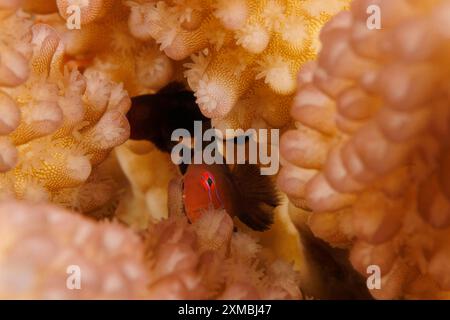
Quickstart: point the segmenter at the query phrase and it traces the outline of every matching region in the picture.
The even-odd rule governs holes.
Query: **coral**
[[[57,1],[58,13],[39,16],[39,20],[52,26],[57,29],[66,48],[67,63],[81,68],[87,74],[91,72],[99,71],[107,75],[112,81],[123,82],[126,90],[133,96],[154,92],[166,85],[173,77],[175,67],[168,57],[159,50],[155,42],[147,41],[143,42],[130,34],[128,24],[129,8],[123,4],[127,1],[117,0],[107,0],[82,2],[78,3],[80,10],[80,27],[72,25],[76,22],[76,12],[73,1]]]
[[[145,297],[147,293],[146,285],[149,279],[143,256],[144,249],[142,240],[128,229],[116,223],[99,223],[50,205],[38,205],[8,201],[0,203],[0,233],[2,240],[0,247],[0,298],[6,299],[140,299]],[[77,285],[77,281],[69,277],[80,275],[79,290],[73,287]]]
[[[323,283],[322,277],[319,276],[318,272],[322,267],[313,263],[308,257],[309,248],[307,243],[302,239],[299,231],[290,216],[290,205],[285,196],[283,196],[281,203],[274,211],[274,223],[268,231],[262,232],[253,231],[235,218],[234,221],[236,226],[244,233],[249,235],[259,243],[264,252],[265,256],[273,260],[280,259],[292,264],[293,268],[298,274],[299,283],[301,283],[301,290],[303,295],[312,296],[316,298],[323,298],[323,290],[321,286],[329,287],[329,283]]]
[[[242,232],[233,232],[233,222],[228,214],[222,210],[206,212],[194,225],[189,225],[185,217],[173,217],[150,227],[146,243],[147,255],[151,272],[149,289],[151,298],[164,299],[296,299],[301,297],[298,285],[298,276],[287,263],[279,259],[270,259],[266,258],[260,245],[250,236]]]
[[[154,38],[167,55],[174,60],[182,60],[191,56],[191,61],[185,64],[187,68],[185,75],[190,86],[197,98],[197,102],[203,114],[212,119],[213,125],[219,129],[232,128],[244,128],[266,126],[278,128],[286,126],[290,122],[289,108],[296,86],[295,78],[298,71],[305,62],[315,58],[318,47],[317,36],[321,26],[335,13],[346,7],[348,0],[310,0],[306,1],[282,0],[223,0],[218,1],[206,0],[182,0],[178,1],[130,1],[131,11],[129,22],[131,33],[142,40]]]
[[[112,151],[106,159],[99,164],[93,167],[90,175],[83,183],[75,187],[65,188],[55,190],[51,200],[56,203],[74,211],[83,213],[100,220],[105,218],[109,219],[115,217],[118,204],[123,194],[123,189],[125,184],[125,180],[119,170]]]
[[[342,12],[325,25],[321,33],[322,48],[317,62],[306,65],[298,76],[299,88],[291,114],[296,122],[296,130],[286,132],[281,140],[281,153],[285,161],[278,180],[280,188],[286,192],[297,206],[313,211],[308,223],[315,234],[335,246],[351,248],[350,258],[355,268],[365,276],[368,265],[378,265],[381,270],[381,289],[370,290],[375,298],[448,298],[450,273],[450,189],[448,184],[450,168],[450,96],[449,85],[450,75],[449,44],[450,0],[431,1],[381,0],[376,1],[382,12],[382,28],[370,30],[367,25],[367,7],[374,1],[364,0],[353,0],[350,12]]]
[[[450,22],[450,0],[106,0],[84,1],[60,0],[0,0],[0,239],[0,298],[29,298],[284,299],[298,299],[304,297],[367,297],[366,282],[369,265],[380,267],[382,288],[369,290],[375,298],[450,298]],[[170,82],[184,78],[194,93],[200,109],[218,129],[278,128],[285,132],[281,140],[282,167],[277,183],[291,200],[274,209],[274,224],[268,232],[254,232],[222,210],[208,210],[196,221],[190,224],[184,216],[168,216],[168,205],[182,203],[167,196],[168,181],[180,174],[168,155],[147,142],[129,141],[129,125],[125,116],[130,107],[130,96],[156,92]],[[381,8],[381,29],[369,28],[367,7],[374,4]],[[70,266],[80,266],[82,291],[67,288]],[[78,214],[87,212],[94,220]]]
[[[18,1],[0,1],[0,28],[2,32],[0,35],[0,173],[14,166],[17,160],[17,151],[10,139],[6,136],[12,132],[19,126],[20,118],[20,112],[18,104],[14,100],[3,88],[11,88],[20,85],[26,81],[29,75],[29,61],[32,51],[30,43],[31,37],[30,26],[31,28],[31,22],[25,14],[16,10],[20,2]]]
[[[168,217],[168,195],[167,188],[171,179],[179,174],[176,166],[172,163],[169,155],[160,151],[152,144],[146,141],[134,141],[130,140],[123,145],[115,149],[114,154],[118,163],[118,168],[125,176],[126,181],[121,183],[124,189],[117,208],[115,212],[116,217],[131,227],[141,230],[146,229],[150,223],[155,223]]]
[[[125,116],[130,106],[130,100],[122,85],[111,82],[101,73],[91,73],[83,77],[77,70],[70,70],[63,66],[64,48],[55,31],[49,26],[42,24],[35,24],[31,30],[32,36],[29,42],[16,44],[15,48],[29,47],[31,55],[28,64],[13,69],[21,71],[26,67],[30,70],[29,76],[23,84],[15,87],[2,87],[2,98],[5,102],[0,107],[10,110],[2,114],[2,129],[7,135],[2,137],[0,176],[0,193],[2,197],[9,196],[36,201],[49,200],[60,203],[67,202],[63,194],[70,195],[69,189],[79,187],[89,179],[93,168],[103,161],[112,148],[124,142],[129,137],[129,125]],[[99,197],[105,190],[97,187],[96,192],[84,193],[88,198],[76,200],[88,202],[94,197]]]
[[[267,258],[258,242],[247,234],[233,231],[233,222],[225,211],[215,211],[207,213],[195,225],[190,225],[184,217],[172,217],[158,223],[152,223],[144,233],[145,241],[126,227],[115,222],[97,222],[55,206],[14,201],[3,201],[0,205],[0,235],[3,240],[0,246],[0,298],[5,299],[203,299],[209,298],[226,299],[300,299],[298,276],[290,265],[279,259]],[[78,284],[80,289],[72,288]],[[79,275],[79,281],[74,279]]]

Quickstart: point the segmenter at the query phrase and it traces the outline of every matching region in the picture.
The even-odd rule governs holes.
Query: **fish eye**
[[[210,191],[214,189],[215,187],[215,183],[214,176],[208,171],[206,171],[202,173],[201,178],[201,183],[204,189],[208,191]]]

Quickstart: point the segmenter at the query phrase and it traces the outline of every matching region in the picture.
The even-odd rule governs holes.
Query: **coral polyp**
[[[203,218],[199,225],[190,226],[184,218],[172,218],[153,225],[144,233],[146,240],[126,227],[115,222],[103,222],[99,223],[54,206],[11,201],[5,201],[0,204],[0,232],[5,239],[0,246],[0,297],[6,299],[203,299],[216,297],[224,299],[277,299],[285,298],[296,299],[300,298],[297,275],[288,264],[280,260],[270,260],[261,255],[261,247],[256,240],[243,233],[233,234],[233,223],[226,212],[212,212]],[[221,237],[215,234],[221,229]]]
[[[191,57],[191,62],[186,63],[185,75],[190,86],[197,98],[197,102],[204,115],[212,119],[216,128],[247,128],[258,125],[280,128],[286,126],[290,121],[288,108],[296,86],[296,74],[304,63],[315,58],[318,48],[317,36],[321,26],[336,12],[346,7],[348,1],[343,0],[323,1],[271,1],[249,0],[215,1],[196,1],[142,1],[130,2],[131,12],[129,21],[132,34],[142,39],[154,38],[166,55],[175,60],[181,60]]]
[[[64,48],[56,32],[49,26],[42,24],[36,24],[30,30],[31,35],[28,43],[31,53],[27,67],[30,71],[29,75],[22,84],[14,87],[2,87],[3,108],[9,108],[8,113],[2,114],[2,124],[10,124],[11,129],[1,140],[6,147],[2,149],[2,172],[0,176],[2,197],[9,196],[36,201],[53,200],[61,190],[80,186],[89,178],[92,168],[104,160],[112,148],[124,142],[129,137],[129,125],[125,115],[130,106],[130,100],[122,85],[113,83],[100,73],[92,73],[83,77],[77,70],[71,70],[63,65]]]
[[[100,71],[109,77],[112,81],[124,83],[124,87],[132,96],[156,91],[166,85],[173,77],[175,67],[168,57],[159,51],[155,42],[148,41],[144,42],[132,36],[128,27],[129,8],[125,5],[126,1],[118,0],[110,1],[87,1],[83,2],[63,1],[47,1],[54,6],[35,3],[25,6],[25,9],[35,14],[37,20],[52,26],[57,30],[65,47],[67,65],[79,68],[81,72],[87,69],[91,72]]]
[[[233,233],[233,222],[227,212],[214,210],[207,213],[190,227],[185,217],[172,217],[165,221],[152,226],[149,230],[149,237],[146,243],[147,255],[151,269],[150,284],[151,297],[162,299],[209,299],[213,298],[222,299],[298,299],[302,297],[298,287],[299,277],[289,264],[280,259],[268,259],[264,256],[261,245],[252,237],[242,232]],[[175,260],[179,261],[175,265],[169,262]]]
[[[0,49],[0,124],[0,172],[4,172],[12,168],[17,162],[17,151],[12,142],[7,136],[19,126],[20,118],[20,112],[18,104],[6,91],[27,81],[30,72],[29,61],[32,53],[32,49],[30,44],[31,36],[30,28],[31,24],[26,15],[15,10],[19,3],[9,2],[4,3],[0,2],[0,26],[2,30],[9,30],[0,34],[0,40],[1,44]]]
[[[116,223],[98,223],[50,205],[36,205],[7,201],[0,204],[0,232],[5,240],[0,246],[0,298],[5,299],[142,299],[148,295],[146,285],[149,280],[145,265],[144,244],[139,237],[128,229]],[[73,280],[68,279],[68,275],[73,275]],[[102,251],[101,255],[91,253]],[[106,273],[104,267],[109,267]]]

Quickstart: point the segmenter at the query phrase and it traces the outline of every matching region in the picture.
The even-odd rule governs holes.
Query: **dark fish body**
[[[209,127],[210,120],[203,116],[196,103],[194,94],[190,91],[186,90],[179,84],[173,83],[164,88],[155,94],[143,95],[132,98],[132,109],[126,114],[131,127],[130,138],[134,140],[148,140],[155,144],[160,150],[170,153],[172,149],[178,142],[170,140],[173,131],[179,128],[187,129],[193,136],[194,132],[194,121],[202,121],[206,124],[205,129]]]

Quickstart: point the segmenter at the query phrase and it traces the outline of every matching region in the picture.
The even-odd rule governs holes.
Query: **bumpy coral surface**
[[[124,142],[129,137],[129,125],[125,116],[130,106],[130,100],[122,85],[113,83],[100,73],[91,73],[83,77],[77,70],[71,70],[63,66],[64,47],[56,33],[51,27],[43,24],[36,24],[29,30],[29,24],[26,20],[17,26],[18,31],[25,29],[19,42],[1,52],[6,58],[7,65],[2,67],[2,72],[10,72],[10,81],[6,85],[16,85],[21,82],[25,83],[14,87],[1,87],[1,126],[2,131],[0,155],[0,193],[2,197],[12,196],[36,201],[51,200],[61,203],[68,202],[67,196],[73,196],[67,191],[81,186],[89,179],[93,167],[99,164],[108,154],[112,148]],[[95,192],[82,193],[87,197],[70,201],[74,206],[81,201],[91,207],[103,204],[94,198],[104,193],[104,189],[98,187]],[[2,30],[2,36],[9,33]],[[25,35],[30,32],[29,39]],[[28,78],[25,70],[29,70]],[[25,60],[28,53],[29,61]]]
[[[147,293],[148,273],[144,263],[144,249],[142,240],[126,228],[116,223],[98,223],[83,217],[49,205],[37,205],[15,202],[2,202],[0,206],[0,235],[2,239],[0,246],[0,299],[143,299]]]
[[[55,27],[62,36],[68,58],[69,64],[78,66],[87,72],[100,71],[116,82],[123,82],[127,91],[132,96],[156,91],[167,84],[174,74],[174,65],[167,56],[161,52],[154,41],[142,41],[132,36],[129,31],[128,20],[130,9],[125,5],[126,1],[118,0],[102,0],[100,1],[56,1],[58,13],[51,15],[39,15],[40,20]]]
[[[233,232],[233,222],[228,214],[224,211],[219,210],[205,213],[200,220],[189,226],[186,217],[172,217],[150,228],[147,243],[147,259],[149,260],[151,273],[149,289],[151,298],[164,299],[298,299],[302,296],[299,289],[298,276],[289,264],[279,259],[269,259],[255,239],[242,232]]]
[[[173,217],[151,226],[146,232],[146,242],[129,229],[114,222],[97,222],[50,205],[38,205],[13,201],[5,201],[0,204],[0,235],[3,240],[0,246],[0,297],[10,299],[186,299],[216,298],[225,299],[300,299],[298,276],[290,265],[280,260],[268,258],[256,240],[242,232],[234,233],[230,216],[225,211],[214,211],[207,214],[194,225],[189,225],[185,217]]]
[[[349,284],[349,297],[366,297],[365,282],[368,267],[378,266],[381,272],[381,287],[370,290],[375,298],[450,298],[450,0],[101,0],[89,1],[57,0],[0,0],[0,298],[18,298],[297,299],[312,296],[335,296],[333,285]],[[279,128],[287,131],[281,140],[282,168],[277,183],[299,210],[289,210],[297,221],[294,227],[286,203],[276,209],[274,226],[267,233],[252,232],[221,210],[211,210],[191,225],[184,216],[167,217],[167,182],[179,173],[169,156],[142,142],[127,142],[130,128],[125,116],[130,107],[130,96],[156,92],[170,81],[184,78],[195,94],[200,109],[218,129]],[[52,202],[111,222],[99,222],[42,202]],[[374,28],[369,6],[381,11],[381,29]],[[308,246],[328,254],[328,260],[310,253]],[[311,231],[329,244],[311,236],[302,223],[306,216]],[[348,272],[347,248],[351,264],[363,277]],[[81,290],[72,276],[80,267]],[[322,267],[324,260],[334,264]]]
[[[17,161],[17,151],[10,140],[6,136],[12,132],[19,126],[20,118],[20,111],[17,103],[2,87],[12,88],[25,82],[29,75],[29,60],[32,53],[32,49],[30,44],[31,34],[30,29],[31,23],[24,14],[15,11],[16,7],[20,2],[8,1],[2,1],[0,4],[0,28],[2,32],[0,35],[0,151],[0,173],[14,166]]]
[[[299,90],[291,113],[296,122],[296,130],[288,132],[282,137],[281,152],[287,162],[279,176],[279,185],[298,206],[313,211],[309,223],[314,233],[334,246],[351,246],[351,260],[355,268],[365,275],[368,265],[379,265],[382,274],[381,289],[371,290],[376,298],[447,298],[450,287],[450,160],[450,93],[449,89],[450,73],[450,0],[432,1],[380,0],[374,2],[380,7],[382,28],[370,30],[367,25],[367,7],[375,1],[355,0],[351,6],[351,11],[340,13],[323,28],[321,35],[323,48],[316,63],[305,66],[299,76]]]
[[[235,128],[244,128],[266,126],[280,128],[288,124],[290,120],[288,110],[296,85],[296,75],[301,66],[307,61],[314,59],[318,48],[317,36],[321,26],[335,13],[346,6],[348,0],[310,0],[306,1],[258,0],[184,0],[180,1],[130,1],[131,11],[129,22],[132,34],[141,39],[154,38],[169,57],[176,60],[182,60],[191,56],[192,60],[186,64],[187,70],[185,75],[191,88],[195,93],[200,108],[204,115],[213,119],[213,123],[218,129]]]

